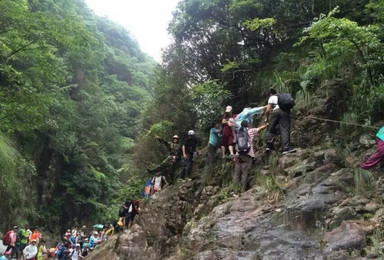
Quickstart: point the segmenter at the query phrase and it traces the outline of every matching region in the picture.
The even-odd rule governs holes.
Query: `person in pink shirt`
[[[234,158],[235,164],[235,173],[233,179],[233,183],[236,187],[239,183],[241,179],[242,191],[245,191],[248,181],[248,176],[251,169],[252,165],[255,155],[253,147],[253,139],[259,132],[267,127],[267,124],[261,126],[257,128],[249,128],[249,124],[247,120],[243,120],[241,123],[241,127],[238,131],[236,135],[236,157]]]
[[[12,230],[9,231],[9,244],[7,244],[7,247],[6,252],[11,252],[11,255],[13,255],[17,253],[16,250],[16,244],[17,238],[18,226],[14,226]]]

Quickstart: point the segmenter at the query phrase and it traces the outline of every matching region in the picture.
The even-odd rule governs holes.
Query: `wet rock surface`
[[[372,239],[367,239],[384,219],[384,211],[381,203],[378,199],[365,195],[354,195],[355,173],[353,169],[345,167],[333,149],[319,150],[314,151],[302,150],[278,159],[279,168],[273,172],[263,169],[262,178],[280,182],[280,199],[274,199],[273,192],[257,184],[251,189],[237,197],[227,193],[223,196],[223,190],[217,186],[205,183],[200,179],[184,183],[178,183],[156,195],[143,205],[143,209],[133,228],[125,232],[105,249],[101,249],[112,259],[261,259],[267,260],[282,259],[380,259],[380,255],[372,243]],[[381,178],[376,183],[382,183]],[[368,216],[371,220],[365,221]]]

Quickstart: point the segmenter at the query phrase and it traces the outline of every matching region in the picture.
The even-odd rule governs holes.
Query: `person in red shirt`
[[[221,145],[222,159],[226,158],[226,148],[227,150],[227,147],[230,154],[231,159],[235,156],[234,151],[234,142],[235,136],[233,128],[234,124],[234,119],[237,115],[233,115],[231,106],[227,106],[222,121],[222,138]]]

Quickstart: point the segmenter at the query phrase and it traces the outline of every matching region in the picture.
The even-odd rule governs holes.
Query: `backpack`
[[[63,258],[65,254],[65,250],[66,248],[62,245],[61,244],[56,254],[58,258],[59,259]]]
[[[2,239],[3,243],[3,245],[7,246],[10,245],[11,241],[11,239],[10,235],[12,231],[11,229],[10,231],[9,231],[4,235]]]
[[[242,127],[238,130],[236,137],[236,149],[239,154],[247,154],[249,151],[251,147],[251,142],[250,137],[246,128]]]
[[[162,178],[161,179],[160,187],[163,188],[164,184],[164,176],[158,176]],[[153,177],[151,183],[152,181],[152,183],[153,188],[155,184],[155,180],[157,176],[155,176]]]
[[[283,93],[278,95],[278,104],[281,110],[288,111],[294,107],[295,103],[295,102],[291,94],[287,93]]]
[[[119,210],[118,216],[121,217],[125,217],[126,214],[128,209],[124,207],[124,206],[123,204]]]

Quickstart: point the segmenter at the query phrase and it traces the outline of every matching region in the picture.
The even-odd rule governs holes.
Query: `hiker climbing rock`
[[[196,151],[198,154],[197,148],[198,142],[199,142],[195,134],[195,130],[189,130],[188,133],[188,137],[184,142],[182,146],[182,151],[183,155],[184,163],[181,175],[182,180],[183,179],[190,180],[190,175],[192,170],[193,162],[193,156]]]
[[[221,132],[220,125],[218,122],[214,122],[210,131],[208,146],[208,150],[207,155],[208,153],[207,160],[205,166],[205,170],[207,170],[212,164],[214,160],[216,152],[220,145]]]
[[[156,174],[157,175],[152,178],[152,193],[154,193],[158,192],[164,188],[164,187],[168,185],[168,183],[166,179],[161,173],[159,170]]]
[[[232,108],[232,106],[227,106],[224,115],[222,119],[222,136],[221,145],[222,159],[226,158],[226,150],[228,149],[230,158],[233,158],[234,154],[234,140],[235,136],[233,127],[234,125],[234,119],[237,115],[233,115]]]
[[[165,173],[167,173],[167,175],[170,179],[172,184],[174,178],[176,169],[179,164],[181,157],[181,146],[179,140],[179,136],[177,135],[173,135],[171,142],[168,142],[164,140],[159,137],[156,137],[157,140],[166,146],[169,151],[169,155],[165,158],[161,164],[152,169],[147,169],[148,172],[152,173],[156,173],[157,171],[161,171]]]
[[[257,128],[249,128],[249,123],[244,119],[241,123],[241,127],[238,131],[236,135],[236,151],[237,155],[234,159],[235,163],[235,173],[233,179],[234,185],[238,185],[241,180],[242,191],[245,191],[247,186],[248,181],[248,177],[250,172],[255,155],[253,145],[253,140],[255,136],[262,130],[268,126],[266,124],[261,126]]]
[[[290,94],[283,94],[277,95],[276,90],[270,89],[269,93],[269,97],[266,112],[266,121],[269,123],[266,134],[266,150],[268,151],[275,150],[274,143],[274,139],[277,132],[276,128],[278,124],[280,128],[281,144],[282,153],[284,154],[291,153],[296,151],[290,144],[290,109],[294,106],[294,102]]]
[[[370,169],[380,162],[384,157],[384,126],[380,128],[376,135],[376,140],[377,148],[376,152],[369,157],[366,161],[361,164],[361,168],[366,169]]]

